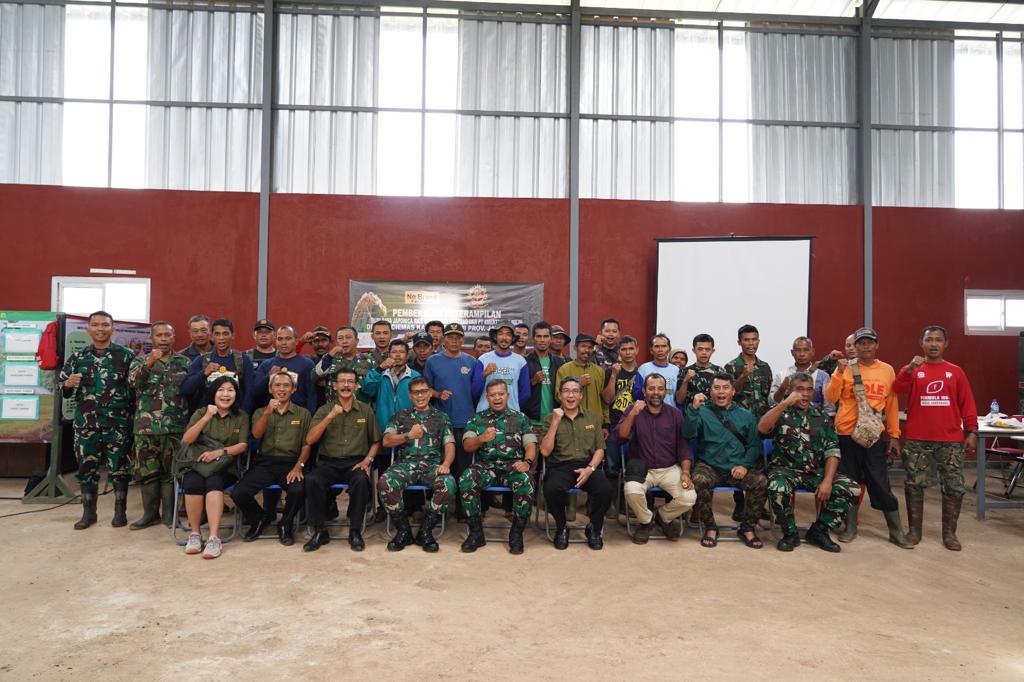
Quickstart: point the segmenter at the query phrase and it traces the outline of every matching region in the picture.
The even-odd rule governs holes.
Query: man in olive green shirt
[[[544,421],[540,451],[545,460],[545,470],[543,487],[547,510],[555,519],[556,525],[554,544],[556,549],[567,549],[569,540],[565,513],[569,490],[573,488],[586,490],[589,498],[589,522],[585,530],[588,546],[598,551],[603,548],[602,532],[604,516],[610,505],[611,488],[600,465],[604,457],[604,442],[601,411],[592,412],[581,407],[583,385],[577,376],[565,376],[559,383],[560,408],[555,408]]]
[[[556,374],[556,381],[559,386],[566,377],[573,376],[578,378],[580,387],[582,392],[579,403],[581,408],[594,415],[598,419],[602,426],[607,423],[606,408],[601,395],[605,384],[605,370],[598,364],[591,361],[595,346],[595,338],[588,334],[582,333],[577,335],[575,342],[576,359],[561,365]]]
[[[303,547],[303,551],[314,551],[330,541],[329,533],[325,529],[328,514],[331,486],[340,483],[348,484],[349,500],[348,512],[349,526],[349,545],[353,551],[362,551],[365,546],[361,533],[363,521],[370,498],[370,466],[380,447],[382,435],[373,410],[368,404],[356,400],[354,395],[359,386],[356,371],[351,368],[340,368],[334,378],[335,400],[319,408],[313,418],[306,442],[310,446],[320,442],[317,465],[304,480],[308,497],[307,511],[314,534]]]
[[[277,484],[286,490],[287,496],[284,512],[278,526],[278,536],[281,544],[288,546],[294,543],[293,528],[295,515],[305,502],[305,494],[303,469],[312,449],[306,442],[311,420],[308,410],[290,401],[297,387],[297,375],[285,370],[270,376],[269,391],[272,397],[267,407],[258,409],[253,415],[252,434],[253,438],[262,438],[259,453],[236,486],[232,496],[250,528],[242,540],[250,542],[260,538],[265,524],[264,511],[255,500],[255,495],[271,485]]]

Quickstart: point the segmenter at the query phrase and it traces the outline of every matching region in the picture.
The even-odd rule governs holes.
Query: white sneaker
[[[216,537],[209,537],[202,555],[204,559],[213,559],[219,557],[222,552],[222,544],[220,539]]]
[[[185,549],[185,553],[188,555],[192,555],[199,554],[202,550],[203,545],[201,535],[197,533],[190,533]]]

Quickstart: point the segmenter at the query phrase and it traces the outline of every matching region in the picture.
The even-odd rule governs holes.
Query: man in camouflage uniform
[[[741,354],[725,365],[724,370],[733,377],[736,392],[735,402],[752,413],[756,422],[767,412],[770,406],[771,386],[773,382],[773,374],[769,364],[756,357],[759,346],[759,331],[752,325],[746,324],[739,328],[737,342],[741,349]],[[744,506],[744,495],[742,491],[737,491],[733,494],[735,505],[733,519],[738,521],[742,516],[742,510]]]
[[[477,452],[476,462],[462,472],[459,481],[460,499],[468,517],[469,534],[460,550],[464,552],[472,552],[485,545],[480,497],[482,489],[494,485],[506,486],[512,489],[512,509],[514,516],[509,534],[509,552],[520,555],[523,551],[523,532],[528,522],[534,488],[530,471],[536,458],[537,438],[532,429],[531,422],[523,413],[508,408],[508,388],[503,380],[490,380],[485,389],[488,409],[475,414],[468,420],[463,437],[464,446],[467,452]]]
[[[170,526],[173,520],[174,486],[171,470],[173,454],[186,427],[189,416],[187,397],[180,391],[191,361],[185,355],[172,351],[175,335],[172,325],[165,321],[157,321],[151,328],[152,351],[148,356],[134,358],[129,371],[129,382],[136,395],[137,401],[134,423],[134,473],[142,496],[143,516],[129,525],[131,531],[145,528],[160,522],[162,502],[164,524]]]
[[[715,349],[714,339],[708,334],[702,333],[694,336],[692,348],[695,362],[681,370],[677,388],[675,394],[675,403],[684,407],[691,404],[695,396],[699,394],[710,395],[710,389],[712,381],[715,375],[720,373],[724,370],[710,361]]]
[[[342,326],[337,329],[336,336],[337,345],[332,348],[314,368],[314,378],[318,386],[323,386],[325,403],[333,403],[337,397],[335,388],[337,372],[343,368],[350,369],[356,372],[358,383],[362,383],[368,373],[378,365],[369,355],[357,352],[358,336],[355,328],[350,326]]]
[[[790,394],[761,418],[758,427],[761,434],[772,437],[774,446],[768,465],[768,493],[773,513],[782,527],[784,535],[777,545],[779,551],[791,551],[801,544],[794,517],[793,496],[795,489],[814,490],[819,509],[818,517],[805,534],[807,542],[830,552],[840,552],[840,546],[829,537],[829,528],[835,529],[844,522],[852,500],[851,481],[841,474],[837,474],[840,458],[838,439],[830,417],[821,409],[813,406],[814,380],[807,372],[797,372],[790,377]]]
[[[424,377],[417,377],[409,383],[409,391],[414,407],[396,412],[384,428],[383,447],[398,449],[396,462],[379,478],[377,488],[385,507],[396,527],[396,533],[387,546],[388,551],[399,551],[414,542],[409,521],[404,506],[403,493],[407,486],[420,482],[432,488],[432,495],[415,542],[428,552],[438,552],[438,545],[432,531],[456,493],[456,483],[449,470],[455,457],[454,437],[450,420],[446,414],[430,405],[431,389]]]
[[[66,360],[59,377],[63,397],[76,399],[74,418],[74,448],[79,467],[76,477],[80,485],[83,504],[83,516],[74,526],[78,530],[87,528],[96,522],[97,493],[100,464],[107,461],[115,494],[115,509],[112,526],[121,527],[127,524],[126,511],[127,490],[130,477],[128,457],[131,445],[132,398],[128,381],[129,368],[134,357],[132,350],[111,342],[114,327],[112,317],[104,311],[97,311],[89,316],[87,331],[93,344],[70,355]]]

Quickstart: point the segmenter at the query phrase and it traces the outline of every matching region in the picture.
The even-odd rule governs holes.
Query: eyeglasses
[[[581,390],[577,388],[562,388],[561,393],[573,395],[574,394],[582,394]]]
[[[430,389],[417,389],[419,390],[415,390],[409,391],[413,395],[426,395],[430,393]]]

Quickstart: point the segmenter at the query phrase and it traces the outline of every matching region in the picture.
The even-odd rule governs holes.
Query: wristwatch
[[[297,463],[299,467],[304,469],[304,463],[302,462],[297,462]]]
[[[228,456],[228,452],[226,448],[225,447],[222,451],[222,456]]]
[[[592,472],[596,470],[594,466],[590,464],[588,464],[585,468],[589,469]]]

